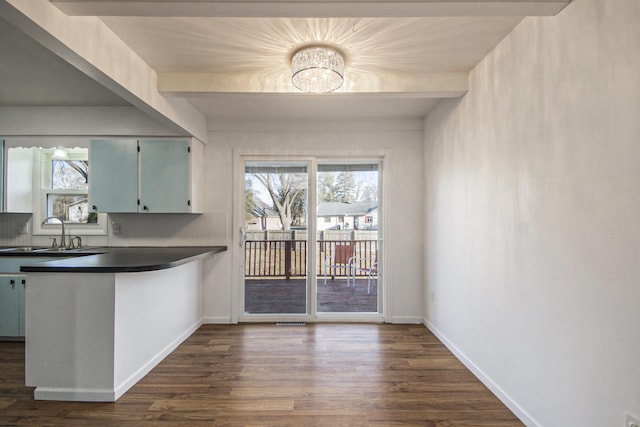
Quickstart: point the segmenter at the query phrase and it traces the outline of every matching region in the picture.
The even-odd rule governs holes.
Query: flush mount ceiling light
[[[53,152],[52,157],[55,160],[66,160],[68,159],[68,155],[67,150],[61,147],[56,147]]]
[[[324,93],[335,91],[342,86],[344,79],[344,57],[337,51],[327,47],[307,47],[297,51],[293,56],[292,61],[292,82],[295,87],[305,92]]]

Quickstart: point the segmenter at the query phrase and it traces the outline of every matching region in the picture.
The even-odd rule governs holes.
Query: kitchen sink
[[[0,252],[23,253],[37,252],[50,249],[51,248],[41,247],[24,246],[22,247],[14,247],[4,248],[0,249]]]
[[[40,247],[25,246],[19,247],[0,248],[0,254],[11,254],[37,255],[44,254],[67,254],[70,256],[77,256],[98,254],[104,252],[98,249],[100,248],[92,247],[73,248],[49,247]]]

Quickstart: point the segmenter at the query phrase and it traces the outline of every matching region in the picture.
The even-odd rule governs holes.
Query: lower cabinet
[[[0,275],[0,339],[5,338],[11,338],[24,337],[25,333],[25,285],[26,283],[24,275]]]

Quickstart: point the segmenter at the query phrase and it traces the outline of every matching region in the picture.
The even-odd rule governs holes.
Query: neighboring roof
[[[267,203],[266,203],[261,200],[256,198],[254,202],[255,207],[261,210],[265,213],[267,217],[279,217],[279,213],[278,213],[277,209],[274,208],[267,205]],[[261,217],[261,215],[256,215],[256,212],[252,213],[254,217]]]
[[[264,208],[264,212],[266,217],[279,217],[279,213],[276,209],[270,208]],[[254,213],[252,213],[252,214],[254,218],[259,218],[262,216],[260,215],[256,215],[255,211]]]
[[[361,202],[346,203],[340,202],[323,202],[318,205],[317,217],[334,216],[363,216],[370,212],[378,207],[378,201],[363,201]],[[275,209],[270,207],[266,207],[264,203],[257,202],[267,215],[269,217],[279,217],[279,212]]]
[[[346,203],[340,202],[323,202],[318,205],[318,209],[317,216],[321,217],[330,216],[361,216],[365,215],[378,207],[378,201],[363,201],[361,202]]]

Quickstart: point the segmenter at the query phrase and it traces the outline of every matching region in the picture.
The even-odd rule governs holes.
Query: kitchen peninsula
[[[21,267],[26,276],[25,300],[26,304],[26,385],[36,387],[33,398],[43,400],[95,401],[115,401],[187,338],[202,324],[203,296],[203,258],[227,250],[224,246],[205,247],[103,248],[89,255],[64,258]]]

